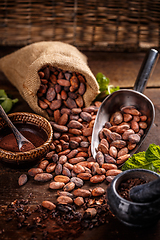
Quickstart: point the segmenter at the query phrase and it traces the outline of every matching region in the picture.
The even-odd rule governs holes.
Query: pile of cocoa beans
[[[84,101],[82,96],[83,96],[86,90],[86,81],[85,77],[78,73],[74,72],[64,71],[58,68],[57,68],[50,66],[45,66],[44,68],[40,69],[38,73],[41,81],[41,84],[39,89],[37,93],[39,106],[43,109],[46,110],[49,115],[49,116],[53,116],[56,122],[57,122],[61,125],[65,125],[67,122],[68,118],[68,111],[70,110],[65,111],[66,106],[69,109],[80,107],[81,109],[84,105]]]
[[[96,101],[95,104],[85,108],[83,98],[86,88],[86,81],[84,76],[76,72],[65,71],[51,66],[46,66],[38,72],[41,80],[41,86],[37,93],[39,106],[47,111],[50,116],[54,117],[54,121],[50,121],[53,128],[54,135],[50,150],[41,161],[38,166],[30,169],[27,173],[33,177],[35,181],[45,182],[50,180],[49,188],[57,191],[57,202],[61,204],[70,204],[74,202],[78,207],[84,204],[84,198],[101,196],[105,194],[105,190],[101,187],[97,187],[93,189],[84,189],[83,187],[86,180],[93,184],[105,182],[108,183],[112,181],[115,176],[122,172],[117,166],[129,158],[129,153],[127,152],[135,147],[139,140],[138,140],[143,133],[143,129],[147,128],[146,121],[146,116],[144,116],[137,110],[132,107],[124,108],[119,112],[114,113],[110,120],[99,133],[100,141],[97,151],[98,151],[95,160],[92,156],[91,151],[91,139],[94,123],[98,109],[102,103]],[[50,203],[43,202],[43,204],[50,207]],[[24,185],[22,180],[20,185]]]
[[[130,156],[129,152],[135,148],[140,141],[144,133],[144,131],[147,127],[147,116],[143,115],[133,106],[127,106],[122,108],[121,109],[121,110],[114,113],[111,117],[109,122],[106,122],[104,126],[99,133],[99,138],[100,142],[98,146],[96,157],[97,162],[101,165],[105,162],[109,163],[110,164],[122,165]]]

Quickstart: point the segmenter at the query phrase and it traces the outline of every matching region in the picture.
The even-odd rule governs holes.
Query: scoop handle
[[[154,49],[150,49],[148,53],[146,55],[140,69],[134,86],[133,90],[138,91],[138,92],[143,93],[144,90],[146,86],[147,82],[153,71],[153,66],[155,66],[158,60],[159,55],[158,51]]]

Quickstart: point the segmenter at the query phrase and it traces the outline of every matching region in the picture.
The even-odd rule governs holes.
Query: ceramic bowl
[[[113,181],[111,183],[107,190],[107,196],[108,202],[110,209],[115,216],[122,222],[127,225],[135,227],[146,227],[155,224],[160,218],[160,199],[158,199],[152,202],[144,203],[140,203],[129,201],[123,198],[119,195],[117,191],[121,182],[133,178],[139,178],[149,181],[147,180],[151,181],[155,180],[160,177],[160,175],[154,172],[148,170],[140,169],[131,169],[133,170],[128,170],[123,172],[115,177]]]
[[[53,134],[52,126],[51,125],[48,120],[41,116],[32,113],[22,112],[15,112],[17,113],[12,113],[8,115],[11,120],[16,127],[21,131],[21,130],[25,131],[29,131],[36,135],[37,135],[43,139],[43,143],[39,146],[32,150],[24,152],[14,152],[6,150],[0,148],[0,160],[8,164],[19,165],[25,164],[26,165],[34,164],[34,163],[43,158],[48,151],[52,142]],[[1,138],[13,132],[8,128],[8,127],[4,120],[0,117],[0,138]]]

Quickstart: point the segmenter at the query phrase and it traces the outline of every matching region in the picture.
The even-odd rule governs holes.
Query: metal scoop
[[[99,142],[99,136],[98,136],[100,131],[103,127],[106,122],[110,120],[111,115],[125,106],[134,106],[143,114],[147,116],[147,124],[148,126],[143,135],[141,138],[141,141],[137,144],[136,148],[131,151],[130,154],[132,155],[135,153],[142,143],[147,135],[154,121],[155,113],[154,105],[153,104],[150,99],[143,94],[147,81],[148,80],[154,65],[157,61],[159,55],[157,50],[153,49],[151,49],[146,56],[143,62],[138,75],[133,90],[126,90],[128,89],[119,90],[111,94],[104,99],[98,111],[95,121],[92,134],[91,149],[92,154],[95,159],[96,155],[96,149],[98,148]]]

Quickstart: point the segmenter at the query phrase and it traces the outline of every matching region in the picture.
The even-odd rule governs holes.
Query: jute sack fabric
[[[87,82],[86,91],[83,97],[84,97],[85,106],[89,106],[99,92],[99,88],[96,80],[93,74],[87,64],[87,59],[85,55],[80,52],[77,48],[71,45],[65,43],[53,41],[42,41],[44,42],[39,42],[28,45],[0,59],[0,70],[5,74],[8,79],[19,91],[24,100],[29,104],[33,111],[49,119],[49,117],[46,111],[41,109],[38,104],[37,92],[40,86],[41,82],[39,77],[38,72],[43,66],[50,65],[65,70],[78,72],[85,76]]]

